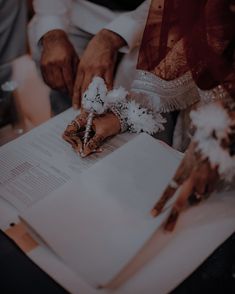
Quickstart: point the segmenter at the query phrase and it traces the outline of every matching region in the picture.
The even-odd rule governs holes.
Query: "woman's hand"
[[[162,211],[167,202],[172,198],[178,189],[181,189],[177,198],[174,204],[170,214],[164,226],[165,231],[173,231],[180,213],[181,213],[190,199],[197,203],[201,201],[204,198],[206,198],[212,193],[219,178],[216,167],[212,168],[208,160],[206,159],[202,159],[201,155],[196,151],[196,145],[193,141],[189,147],[187,152],[179,167],[176,172],[174,177],[161,196],[159,200],[154,207],[151,212],[154,217],[158,216]]]
[[[102,115],[98,116],[93,119],[91,135],[89,140],[85,146],[83,142],[88,115],[88,113],[82,110],[81,114],[76,117],[67,127],[63,135],[63,139],[72,145],[73,149],[77,152],[83,157],[85,157],[92,153],[99,151],[102,144],[106,138],[113,136],[119,133],[121,128],[119,120],[113,113],[109,112]]]

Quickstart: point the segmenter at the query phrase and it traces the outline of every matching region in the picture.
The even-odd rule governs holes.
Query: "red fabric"
[[[235,98],[235,76],[234,63],[235,41],[235,0],[165,0],[164,9],[160,26],[157,23],[157,11],[158,0],[152,0],[140,50],[138,64],[137,68],[150,71],[153,70],[166,55],[168,50],[166,46],[170,27],[174,26],[175,19],[177,19],[177,25],[179,26],[180,34],[184,41],[184,48],[187,59],[188,66],[198,87],[204,90],[209,90],[220,84]]]

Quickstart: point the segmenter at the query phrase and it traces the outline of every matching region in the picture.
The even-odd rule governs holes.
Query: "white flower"
[[[214,167],[218,166],[218,171],[222,179],[226,180],[226,181],[230,182],[234,179],[235,175],[235,158],[230,156],[230,155],[227,150],[224,150],[220,145],[218,141],[213,138],[206,138],[208,139],[200,140],[201,141],[194,140],[198,143],[197,147],[198,151],[200,151],[204,157],[209,159],[211,166]]]
[[[229,130],[231,121],[229,116],[225,110],[222,106],[216,103],[212,103],[214,104],[209,104],[202,107],[198,110],[196,111],[192,111],[190,115],[193,123],[197,128],[199,130],[201,130],[201,135],[205,137],[207,136],[211,136],[213,132],[216,132],[217,137],[221,139],[225,137],[224,136],[228,131]]]
[[[114,89],[108,92],[106,99],[107,103],[111,104],[123,101],[125,100],[128,93],[123,87],[118,87],[120,88]]]
[[[164,130],[164,126],[163,125],[166,121],[160,114],[154,115],[146,109],[145,108],[141,108],[139,104],[132,100],[128,103],[127,118],[128,125],[130,126],[130,130],[137,133],[144,132],[151,134],[153,134],[159,131],[160,130]]]
[[[102,114],[106,109],[107,107],[106,98],[107,92],[107,88],[103,79],[99,77],[94,77],[88,88],[84,93],[82,99],[82,105],[85,110],[89,112],[93,111],[98,114]]]
[[[197,111],[191,112],[192,121],[196,128],[197,128],[194,137],[194,141],[197,142],[197,147],[203,156],[208,159],[213,167],[218,166],[218,171],[222,179],[227,181],[231,181],[235,176],[235,157],[230,156],[229,152],[221,147],[221,140],[227,137],[232,123],[230,118],[225,109],[221,105],[214,103],[204,106]],[[212,136],[215,132],[216,137]]]

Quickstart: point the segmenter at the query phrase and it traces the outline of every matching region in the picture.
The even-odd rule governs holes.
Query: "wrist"
[[[43,47],[66,40],[67,42],[68,38],[67,35],[63,30],[59,29],[55,29],[48,32],[42,37],[42,45]]]
[[[117,50],[126,45],[126,42],[121,36],[114,32],[106,29],[102,29],[99,33],[100,37],[102,37],[102,38],[112,49]]]

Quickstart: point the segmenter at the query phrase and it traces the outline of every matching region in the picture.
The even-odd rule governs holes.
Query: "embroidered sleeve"
[[[184,74],[189,70],[187,62],[186,55],[184,49],[183,39],[180,39],[173,47],[168,53],[167,55],[154,70],[153,73],[159,77],[163,79],[168,81],[171,80],[178,78]]]

